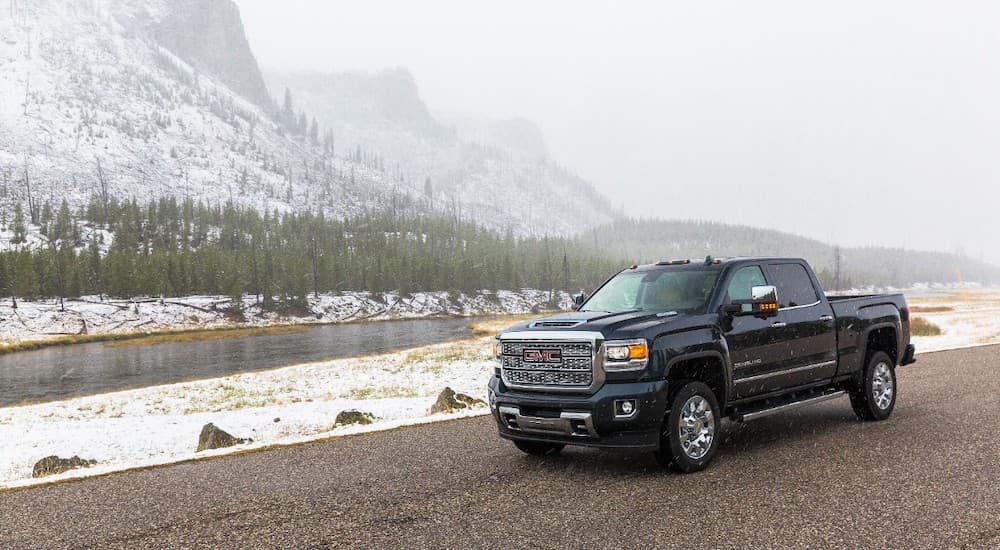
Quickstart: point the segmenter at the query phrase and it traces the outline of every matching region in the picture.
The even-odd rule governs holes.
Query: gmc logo
[[[523,349],[522,356],[523,361],[530,363],[561,363],[562,359],[562,353],[560,349]]]

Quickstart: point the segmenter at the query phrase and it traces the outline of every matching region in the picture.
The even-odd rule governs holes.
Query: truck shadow
[[[858,421],[845,400],[781,414],[747,423],[724,421],[719,451],[708,470],[746,466],[749,461],[760,467],[768,462],[783,463],[804,452],[814,456],[821,456],[829,450],[842,448],[846,445],[857,444],[855,438],[864,427],[873,425]],[[650,452],[607,450],[578,447],[568,447],[558,455],[546,457],[521,456],[524,465],[558,475],[562,473],[577,480],[581,474],[603,477],[609,479],[676,475],[675,471],[661,467]]]

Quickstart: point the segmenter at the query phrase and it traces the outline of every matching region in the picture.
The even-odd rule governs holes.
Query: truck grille
[[[576,388],[584,389],[590,387],[593,382],[593,347],[591,343],[569,342],[552,342],[544,341],[518,342],[501,342],[501,365],[503,377],[506,383],[516,388],[518,386]]]

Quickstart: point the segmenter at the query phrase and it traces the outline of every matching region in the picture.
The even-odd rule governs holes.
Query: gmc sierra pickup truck
[[[764,258],[709,259],[679,260],[629,267],[609,279],[592,294],[575,297],[573,312],[514,326],[497,335],[494,346],[495,370],[488,387],[490,408],[502,437],[512,440],[522,452],[537,455],[555,454],[568,445],[654,450],[659,462],[689,473],[705,468],[718,450],[722,418],[741,422],[847,395],[857,416],[865,421],[884,420],[892,413],[897,395],[896,366],[914,363],[914,347],[910,342],[909,311],[903,295],[826,296],[808,263],[800,259]]]

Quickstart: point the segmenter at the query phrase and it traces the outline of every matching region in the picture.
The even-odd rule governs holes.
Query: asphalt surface
[[[856,421],[845,398],[743,425],[730,425],[716,461],[704,472],[687,476],[663,471],[646,455],[569,448],[556,458],[526,457],[497,437],[490,417],[448,422],[114,475],[0,494],[0,548],[87,547],[111,548],[174,547],[342,547],[469,548],[747,547],[1000,548],[1000,346],[925,355],[898,373],[900,393],[893,418],[877,424]]]

